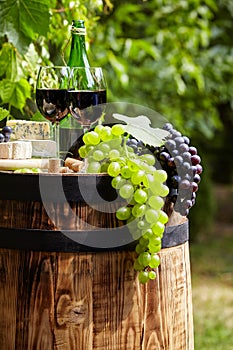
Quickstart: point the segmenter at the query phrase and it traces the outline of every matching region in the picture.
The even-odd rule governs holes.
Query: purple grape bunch
[[[163,128],[169,132],[170,136],[162,147],[156,148],[154,152],[162,167],[167,173],[168,177],[167,181],[167,185],[170,191],[168,197],[174,204],[174,209],[182,215],[187,216],[191,207],[195,204],[196,197],[196,193],[198,190],[198,186],[201,180],[202,169],[200,156],[198,154],[196,147],[190,145],[190,139],[186,136],[182,135],[180,132],[173,128],[172,124],[166,123]]]
[[[173,128],[172,124],[166,123],[163,127],[163,129],[168,131],[170,135],[164,145],[160,147],[153,147],[145,145],[142,141],[139,141],[134,138],[128,138],[127,145],[132,148],[136,154],[141,155],[149,152],[153,153],[159,162],[162,169],[166,171],[167,177],[166,185],[168,186],[169,190],[168,198],[170,202],[174,204],[174,209],[183,216],[187,216],[191,207],[195,204],[196,194],[201,178],[202,169],[200,156],[197,153],[196,147],[190,145],[190,141],[187,136],[183,136],[180,132]],[[158,167],[158,163],[156,162],[154,167]]]
[[[5,142],[11,141],[10,140],[12,132],[12,128],[8,126],[4,126],[1,131],[0,134],[0,143]]]

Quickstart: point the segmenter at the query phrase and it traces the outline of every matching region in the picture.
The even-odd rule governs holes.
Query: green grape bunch
[[[167,174],[160,166],[158,161],[158,166],[156,169],[156,159],[155,155],[148,151],[139,154],[135,151],[139,145],[128,144],[131,136],[127,133],[123,124],[114,124],[112,127],[99,124],[92,130],[83,135],[83,140],[84,144],[79,148],[79,156],[88,160],[87,173],[100,173],[107,172],[112,179],[111,184],[125,201],[125,205],[117,209],[116,214],[117,219],[125,222],[134,240],[138,240],[135,248],[136,254],[136,258],[134,264],[134,268],[138,273],[138,279],[143,284],[156,278],[156,270],[160,263],[159,253],[161,249],[163,235],[168,218],[167,214],[163,211],[164,201],[169,192],[169,188],[166,186]]]

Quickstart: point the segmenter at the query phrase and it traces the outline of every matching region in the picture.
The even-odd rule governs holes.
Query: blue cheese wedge
[[[32,146],[31,142],[18,141],[14,141],[12,142],[0,143],[0,159],[13,159],[17,160],[22,159],[30,159],[32,156]]]
[[[22,139],[29,140],[33,139],[38,140],[48,140],[50,137],[50,126],[48,122],[38,122],[34,121],[18,120],[11,120],[7,121],[7,126],[10,126],[12,129],[11,140],[18,140]]]

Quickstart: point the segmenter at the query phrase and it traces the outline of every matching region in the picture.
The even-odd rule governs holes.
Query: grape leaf
[[[151,122],[149,118],[143,115],[132,118],[127,116],[115,113],[114,112],[113,117],[126,123],[126,129],[125,127],[126,132],[127,132],[138,140],[140,140],[145,144],[156,147],[161,145],[164,143],[164,139],[169,135],[169,132],[165,130],[158,128],[153,128],[150,126]]]
[[[49,0],[33,0],[27,1],[17,0],[19,1],[11,0],[1,0],[0,3],[0,31],[2,35],[6,34],[9,40],[21,53],[25,53],[27,50],[31,40],[35,39],[35,35],[37,34],[46,36],[49,28]]]
[[[9,103],[20,110],[23,108],[26,102],[26,99],[30,97],[30,93],[31,87],[27,80],[23,78],[22,77],[19,81],[15,82],[13,82],[8,79],[4,79],[0,81],[0,96],[2,100],[2,103]]]
[[[4,119],[9,115],[9,111],[1,107],[0,108],[0,121]]]

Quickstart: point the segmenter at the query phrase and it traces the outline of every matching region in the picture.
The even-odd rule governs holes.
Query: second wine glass
[[[60,121],[64,119],[67,115],[69,113],[68,94],[70,71],[70,67],[60,66],[41,66],[38,73],[36,91],[36,100],[37,106],[41,114],[48,120],[52,123],[53,127],[54,135],[54,139],[56,143],[57,151],[57,157],[59,158],[60,154],[59,129],[59,125]]]
[[[70,74],[70,79],[69,83],[68,96],[70,113],[83,128],[84,132],[90,129],[91,125],[98,121],[104,111],[104,106],[102,105],[106,103],[106,84],[102,69],[103,68],[97,67],[72,67]]]

